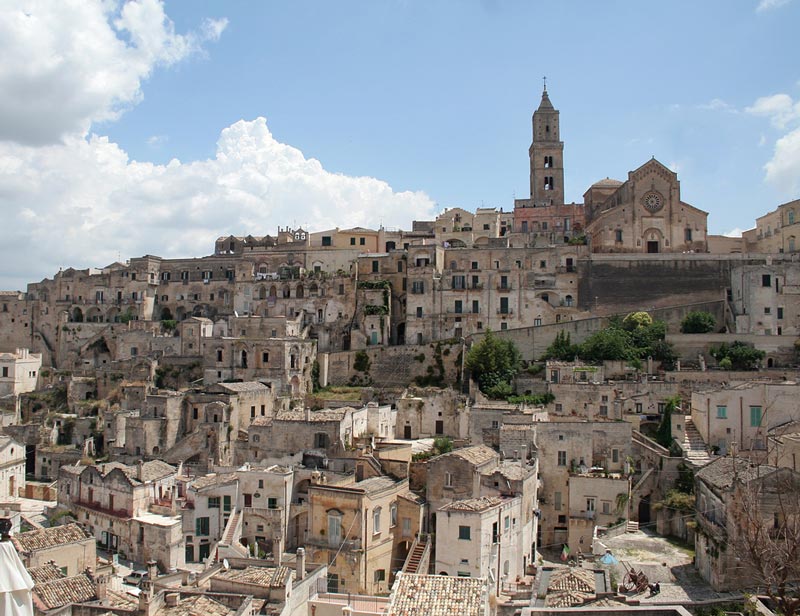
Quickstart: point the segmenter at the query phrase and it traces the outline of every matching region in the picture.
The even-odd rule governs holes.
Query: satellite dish
[[[222,562],[223,567],[226,571],[230,569],[230,566],[228,561],[226,557],[224,560],[223,558],[223,564]]]

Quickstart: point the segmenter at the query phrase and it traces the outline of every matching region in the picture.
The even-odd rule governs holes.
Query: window
[[[397,525],[397,504],[395,503],[391,503],[390,508],[390,526],[393,527]]]
[[[262,363],[268,363],[269,361],[269,352],[262,352]]]
[[[763,274],[762,277],[762,287],[771,287],[771,275],[767,274]]]
[[[416,316],[417,318],[421,318],[423,315],[423,309],[421,306],[416,308]]]
[[[500,300],[500,314],[509,314],[509,306],[508,297],[501,297]]]
[[[506,276],[501,276],[500,287],[502,289],[507,289],[509,288],[508,283],[508,277]]]
[[[355,237],[351,237],[350,240],[350,245],[356,245],[356,239]]]
[[[685,242],[691,242],[692,240],[692,229],[690,228],[686,228],[685,231]]]
[[[619,461],[619,450],[615,448],[616,449],[612,449],[612,463],[618,463]]]
[[[784,311],[783,307],[778,307],[777,310],[777,319],[782,320],[784,317]]]
[[[472,303],[472,312],[473,314],[477,314],[480,312],[479,307],[479,301],[477,300],[473,300]]]
[[[385,569],[379,569],[374,571],[374,581],[375,583],[383,581],[385,581],[386,576],[385,575]]]
[[[218,497],[208,497],[208,508],[210,509],[214,508],[219,509],[220,507],[220,498]]]
[[[599,414],[602,416],[607,417],[608,415],[608,406],[606,405],[601,405],[599,409]]]
[[[230,512],[231,510],[231,496],[226,494],[223,498],[223,511],[226,512]]]
[[[771,307],[765,307],[764,310],[764,314],[766,315],[770,315],[771,313]]]
[[[255,418],[256,414],[256,407],[253,405],[250,410],[251,412],[251,418]]]
[[[381,508],[376,508],[373,512],[373,534],[377,534],[381,532]]]
[[[617,229],[615,232],[615,242],[622,242],[623,240],[623,233],[621,229]]]
[[[461,290],[466,288],[465,279],[467,278],[463,275],[453,275],[452,278],[452,288],[454,289]]]
[[[270,497],[267,499],[268,503],[268,509],[276,509],[277,507],[277,498],[274,497]]]
[[[717,413],[716,417],[722,419],[728,418],[727,417],[727,407],[722,405],[717,405],[716,410],[717,408]]]
[[[557,456],[557,460],[558,466],[566,466],[566,462],[567,452],[562,450],[563,451],[558,451]]]
[[[9,369],[7,366],[2,368],[2,376],[4,377],[8,377],[9,375]]]
[[[459,525],[459,532],[458,536],[459,540],[467,540],[467,541],[471,540],[471,527],[462,525]]]
[[[359,244],[363,246],[364,244],[365,246],[365,239],[366,238],[363,237],[359,238]]]
[[[377,260],[373,260],[372,263],[372,273],[378,273],[379,271],[379,261]]]
[[[501,322],[500,326],[501,331],[503,330],[507,330],[508,328],[508,323],[506,322]]]
[[[452,473],[449,472],[445,472],[445,487],[452,487],[453,485],[452,479],[453,479]]]
[[[562,493],[559,491],[555,492],[554,493],[554,509],[558,511],[561,510],[562,506]]]
[[[750,423],[751,427],[756,427],[760,426],[762,418],[762,406],[750,406]]]
[[[323,236],[322,239],[322,246],[332,246],[332,237],[330,236]]]
[[[602,513],[605,514],[610,514],[611,510],[610,506],[610,502],[606,501],[602,501]]]
[[[472,263],[471,261],[471,269],[473,270],[477,270],[479,269],[478,262],[473,261]]]
[[[463,304],[461,300],[456,300],[454,303],[454,312],[458,314],[462,313],[463,311]]]
[[[201,536],[208,536],[210,527],[209,521],[209,517],[201,517],[196,519],[196,535]]]

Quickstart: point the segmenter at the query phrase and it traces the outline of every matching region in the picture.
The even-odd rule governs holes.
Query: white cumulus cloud
[[[429,219],[435,216],[436,205],[424,192],[395,192],[386,182],[370,177],[352,177],[327,171],[317,159],[306,158],[300,150],[275,140],[264,117],[251,121],[239,121],[221,131],[214,158],[184,163],[174,159],[165,165],[131,161],[124,150],[104,137],[67,138],[63,144],[36,147],[12,143],[0,144],[0,204],[5,212],[17,212],[15,220],[0,229],[0,262],[15,266],[0,273],[4,287],[23,287],[25,283],[52,275],[60,267],[103,266],[117,259],[150,253],[172,258],[211,254],[216,237],[229,234],[274,234],[278,225],[302,224],[318,230],[335,227],[366,226],[377,227],[381,220],[387,226],[407,227],[412,219]]]
[[[747,113],[768,118],[774,127],[780,129],[784,129],[792,122],[800,119],[800,101],[794,102],[789,95],[783,93],[758,98],[753,105],[746,108]]]
[[[113,119],[142,98],[141,85],[155,67],[172,65],[202,50],[203,43],[218,39],[227,24],[226,20],[206,20],[197,33],[177,34],[160,0],[134,0],[121,4],[108,0],[24,0],[13,7],[0,10],[0,110],[0,139],[36,145],[57,143],[70,134],[86,134],[92,123]]]
[[[800,190],[800,125],[800,101],[795,101],[788,94],[781,93],[758,98],[753,105],[746,108],[747,113],[767,118],[773,127],[785,133],[776,140],[772,158],[764,165],[766,181],[776,187],[785,198],[796,198]]]
[[[761,12],[767,11],[779,8],[787,4],[792,0],[760,0],[757,6],[756,11]]]

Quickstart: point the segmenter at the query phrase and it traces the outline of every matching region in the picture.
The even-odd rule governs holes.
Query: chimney
[[[144,477],[143,468],[144,464],[143,460],[138,460],[137,463],[136,477],[139,481],[143,481],[143,475]]]
[[[155,581],[158,576],[158,570],[157,561],[153,560],[147,561],[147,567],[148,575],[151,586],[153,585]]]
[[[310,422],[311,420],[311,409],[308,407],[306,407],[305,410],[305,420],[306,422]]]
[[[108,575],[99,575],[94,578],[95,584],[95,591],[97,599],[102,602],[107,599]]]
[[[304,579],[306,573],[305,560],[305,551],[302,547],[297,549],[296,555],[295,570],[295,580],[300,581]]]
[[[283,551],[283,542],[282,537],[279,536],[274,538],[273,543],[273,557],[274,563],[276,567],[280,567],[282,563]]]
[[[179,593],[171,592],[165,594],[165,602],[166,606],[171,607],[177,607],[179,598]]]

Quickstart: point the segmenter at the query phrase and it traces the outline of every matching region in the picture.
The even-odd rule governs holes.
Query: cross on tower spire
[[[546,87],[546,83],[547,77],[545,76],[543,76],[543,89],[545,93],[547,91]]]

